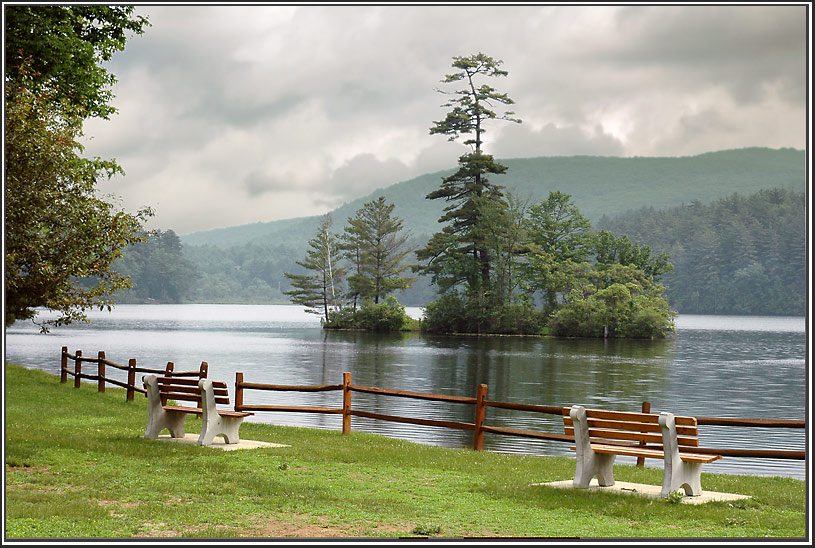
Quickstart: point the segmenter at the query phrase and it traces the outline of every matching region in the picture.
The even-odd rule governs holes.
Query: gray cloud
[[[116,158],[128,173],[105,186],[133,209],[146,204],[156,207],[155,225],[181,232],[323,213],[343,202],[423,173],[452,168],[466,147],[429,133],[429,126],[444,115],[444,97],[436,92],[454,57],[481,51],[503,61],[509,76],[489,83],[514,99],[522,125],[492,122],[486,135],[488,151],[499,157],[582,154],[675,156],[743,146],[806,146],[806,30],[803,6],[534,6],[349,6],[273,5],[213,6],[158,5],[137,7],[152,20],[144,36],[133,38],[108,66],[119,80],[114,90],[119,113],[110,121],[88,121],[88,155]]]
[[[593,128],[589,131],[573,126],[559,127],[553,124],[548,124],[539,129],[534,129],[527,125],[521,124],[506,130],[491,151],[494,155],[501,158],[576,155],[619,156],[625,152],[623,145],[613,136],[605,133],[602,127]]]

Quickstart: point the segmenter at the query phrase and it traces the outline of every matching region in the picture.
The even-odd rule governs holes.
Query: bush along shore
[[[702,474],[705,490],[750,495],[746,500],[691,505],[627,494],[552,488],[535,484],[573,478],[575,458],[478,452],[429,446],[360,432],[344,435],[336,431],[246,422],[241,429],[242,439],[272,442],[286,446],[233,451],[143,438],[148,416],[146,397],[127,402],[118,388],[100,394],[90,383],[74,390],[47,373],[7,363],[5,372],[6,416],[6,539],[198,537],[203,538],[511,538],[605,539],[614,538],[740,538],[807,539],[807,517],[806,483],[792,478]],[[616,465],[615,478],[622,481],[660,485],[661,468]],[[187,418],[187,432],[200,432],[200,418]]]

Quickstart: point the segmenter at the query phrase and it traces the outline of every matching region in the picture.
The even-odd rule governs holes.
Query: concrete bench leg
[[[240,441],[239,434],[239,427],[243,420],[243,417],[229,417],[218,416],[214,417],[208,417],[204,420],[201,433],[199,437],[198,444],[203,445],[211,445],[215,437],[219,435],[223,436],[228,444],[235,444]]]
[[[239,429],[244,417],[240,417],[222,416],[217,412],[213,387],[210,379],[203,379],[198,383],[202,393],[202,406],[203,410],[202,423],[202,430],[198,440],[198,445],[211,445],[215,437],[219,435],[223,436],[228,444],[235,444],[239,442]]]
[[[616,455],[596,453],[590,447],[587,418],[585,409],[581,406],[573,406],[570,411],[570,416],[573,421],[577,457],[575,477],[573,483],[573,487],[588,488],[591,481],[596,475],[600,486],[613,486],[615,482],[613,475],[613,465]]]
[[[176,438],[182,438],[185,436],[184,427],[187,413],[167,411],[162,406],[156,375],[148,375],[143,377],[143,382],[148,398],[148,424],[145,433],[145,438],[157,438],[160,432],[166,428],[169,430],[171,437]]]
[[[661,496],[668,497],[671,491],[683,490],[687,496],[698,496],[702,493],[701,484],[701,474],[703,463],[694,463],[682,461],[679,454],[674,414],[662,412],[659,418],[659,423],[662,431],[664,456],[664,475]]]
[[[661,497],[668,497],[670,492],[681,490],[688,496],[698,496],[702,493],[701,484],[701,477],[702,463],[688,463],[680,460],[678,468],[673,462],[671,468],[665,467]]]
[[[578,454],[577,459],[576,471],[573,486],[580,488],[588,488],[591,481],[596,475],[599,486],[613,486],[615,482],[613,475],[613,465],[616,455],[595,453],[589,449],[590,453],[588,455],[584,454],[582,458]]]
[[[164,429],[168,429],[172,438],[185,438],[184,426],[187,414],[179,412],[168,412],[162,409],[160,413],[155,413],[150,416],[145,434],[145,438],[157,438],[160,432]]]

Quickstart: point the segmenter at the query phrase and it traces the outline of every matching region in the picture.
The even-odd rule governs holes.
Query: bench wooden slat
[[[610,429],[625,430],[659,433],[661,432],[660,426],[656,423],[627,422],[621,421],[601,419],[588,419],[588,423],[589,427],[598,427]],[[692,436],[698,436],[698,428],[695,426],[677,426],[677,434]],[[564,417],[564,424],[569,427],[573,426],[573,420],[569,417]]]
[[[200,390],[197,385],[193,386],[182,385],[178,385],[167,383],[160,383],[159,388],[160,392],[175,391],[179,392],[200,393]],[[219,396],[228,396],[228,390],[225,386],[221,388],[215,388],[214,393]]]
[[[167,384],[159,384],[159,390],[162,394],[171,392],[176,393],[180,393],[199,394],[200,396],[200,391],[196,385],[195,387],[189,386],[182,386]]]
[[[179,400],[188,401],[196,401],[200,402],[201,400],[200,395],[178,392],[161,392],[161,396],[167,399]]]
[[[199,415],[203,414],[203,408],[197,408],[181,406],[163,406],[164,410],[171,411],[184,412]],[[244,417],[254,415],[254,413],[249,412],[245,412],[222,410],[218,410],[218,413],[223,416]]]
[[[198,379],[178,377],[163,377],[161,376],[157,378],[159,385],[166,384],[184,385],[191,386],[198,386]]]
[[[659,414],[654,414],[646,413],[613,411],[592,409],[586,409],[586,413],[588,418],[630,421],[649,423],[658,423]],[[675,416],[676,425],[693,426],[698,425],[695,417]]]
[[[192,386],[197,387],[200,379],[171,376],[169,377],[165,376],[161,376],[156,378],[160,385],[161,384],[170,384]],[[214,388],[223,389],[227,388],[227,383],[224,381],[212,381]]]
[[[199,393],[198,395],[178,392],[162,392],[161,395],[168,400],[185,401],[201,403],[201,397]],[[229,405],[230,402],[228,398],[216,397],[215,400],[217,404],[222,404]]]
[[[201,402],[200,388],[198,386],[198,381],[193,379],[185,379],[170,377],[159,377],[159,391],[162,397],[166,399],[189,401]],[[228,390],[225,382],[221,381],[213,382],[216,404],[229,405]]]
[[[250,412],[232,411],[222,410],[218,410],[218,413],[223,416],[240,417],[244,417],[254,415],[254,413]]]
[[[620,445],[591,444],[591,449],[599,453],[614,454],[625,456],[664,459],[664,454],[662,450]],[[680,457],[683,461],[708,463],[722,458],[722,455],[713,455],[685,452],[679,452]],[[576,451],[576,446],[570,446],[571,451]]]
[[[608,430],[589,428],[589,436],[592,438],[600,438],[612,440],[623,440],[650,443],[662,443],[662,435],[654,433],[644,433],[616,430]],[[677,444],[682,446],[693,447],[699,447],[699,439],[694,437],[677,436]],[[574,436],[574,427],[564,427],[564,434]]]

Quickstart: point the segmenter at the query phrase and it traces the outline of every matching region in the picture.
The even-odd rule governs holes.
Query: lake
[[[488,400],[515,403],[568,406],[573,404],[639,412],[643,401],[651,402],[652,412],[668,411],[685,416],[806,419],[809,400],[805,317],[678,316],[676,337],[658,341],[579,340],[525,337],[428,336],[415,333],[381,334],[321,330],[319,319],[297,306],[225,305],[118,305],[112,312],[90,311],[91,323],[60,327],[43,336],[31,322],[18,322],[6,329],[5,361],[59,374],[61,346],[94,358],[101,349],[109,360],[125,365],[134,357],[140,367],[161,368],[171,360],[177,370],[193,370],[206,360],[210,378],[228,381],[233,400],[235,372],[243,372],[247,382],[275,384],[341,384],[343,372],[351,372],[353,384],[400,390],[474,397],[478,384],[488,384]],[[700,426],[702,446],[805,450],[805,430]],[[385,414],[473,422],[473,406],[354,393],[354,408]],[[352,429],[448,447],[472,447],[472,432],[372,420],[353,417]],[[707,472],[784,476],[806,479],[805,461],[727,457],[704,467]],[[560,416],[488,408],[485,425],[563,433]],[[547,455],[573,455],[568,443],[486,434],[483,448],[492,451]],[[300,393],[247,391],[245,403],[341,407],[341,392]],[[341,430],[341,417],[333,415],[258,412],[249,421]],[[125,373],[108,367],[109,374],[124,381]],[[661,466],[661,462],[650,458],[648,466]],[[86,370],[95,372],[94,364],[85,364]],[[421,310],[408,309],[415,318]]]

